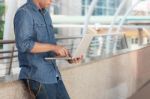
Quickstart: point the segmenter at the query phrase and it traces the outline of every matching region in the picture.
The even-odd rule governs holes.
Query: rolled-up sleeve
[[[31,52],[32,49],[35,43],[34,38],[33,40],[34,36],[33,25],[33,20],[29,13],[26,12],[28,11],[22,10],[21,10],[17,12],[14,19],[14,27],[15,35],[16,45],[19,51],[22,52]]]

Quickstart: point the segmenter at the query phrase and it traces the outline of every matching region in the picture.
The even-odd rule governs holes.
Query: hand
[[[83,59],[83,55],[80,55],[82,56],[75,58],[66,60],[69,61],[67,62],[71,64],[76,63],[74,64],[80,63]]]
[[[59,56],[65,57],[70,55],[69,52],[65,47],[57,45],[54,45],[54,50],[53,51]]]

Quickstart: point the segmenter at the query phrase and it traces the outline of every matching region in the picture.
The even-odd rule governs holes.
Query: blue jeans
[[[32,94],[35,98],[36,99],[70,99],[69,95],[68,94],[66,89],[62,80],[58,80],[58,83],[52,84],[42,84],[36,81],[30,80],[23,80],[23,81],[28,88],[30,92],[30,94]]]

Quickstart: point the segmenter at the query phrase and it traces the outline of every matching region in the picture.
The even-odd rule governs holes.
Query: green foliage
[[[5,11],[5,6],[2,4],[0,4],[0,40],[4,39],[3,38],[4,26],[4,22],[3,18]],[[0,47],[1,49],[3,45],[0,45]]]
[[[4,21],[0,20],[0,41],[3,37],[4,27]]]
[[[0,4],[0,41],[3,37],[4,27],[4,22],[2,18],[3,18],[5,10],[5,6],[2,4]]]
[[[5,10],[5,6],[2,4],[0,4],[0,17],[4,15]]]

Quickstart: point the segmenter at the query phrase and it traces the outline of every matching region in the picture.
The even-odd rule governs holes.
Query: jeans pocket
[[[38,82],[33,80],[29,80],[29,87],[30,89],[33,93],[35,97],[37,96],[41,89],[41,83]]]

